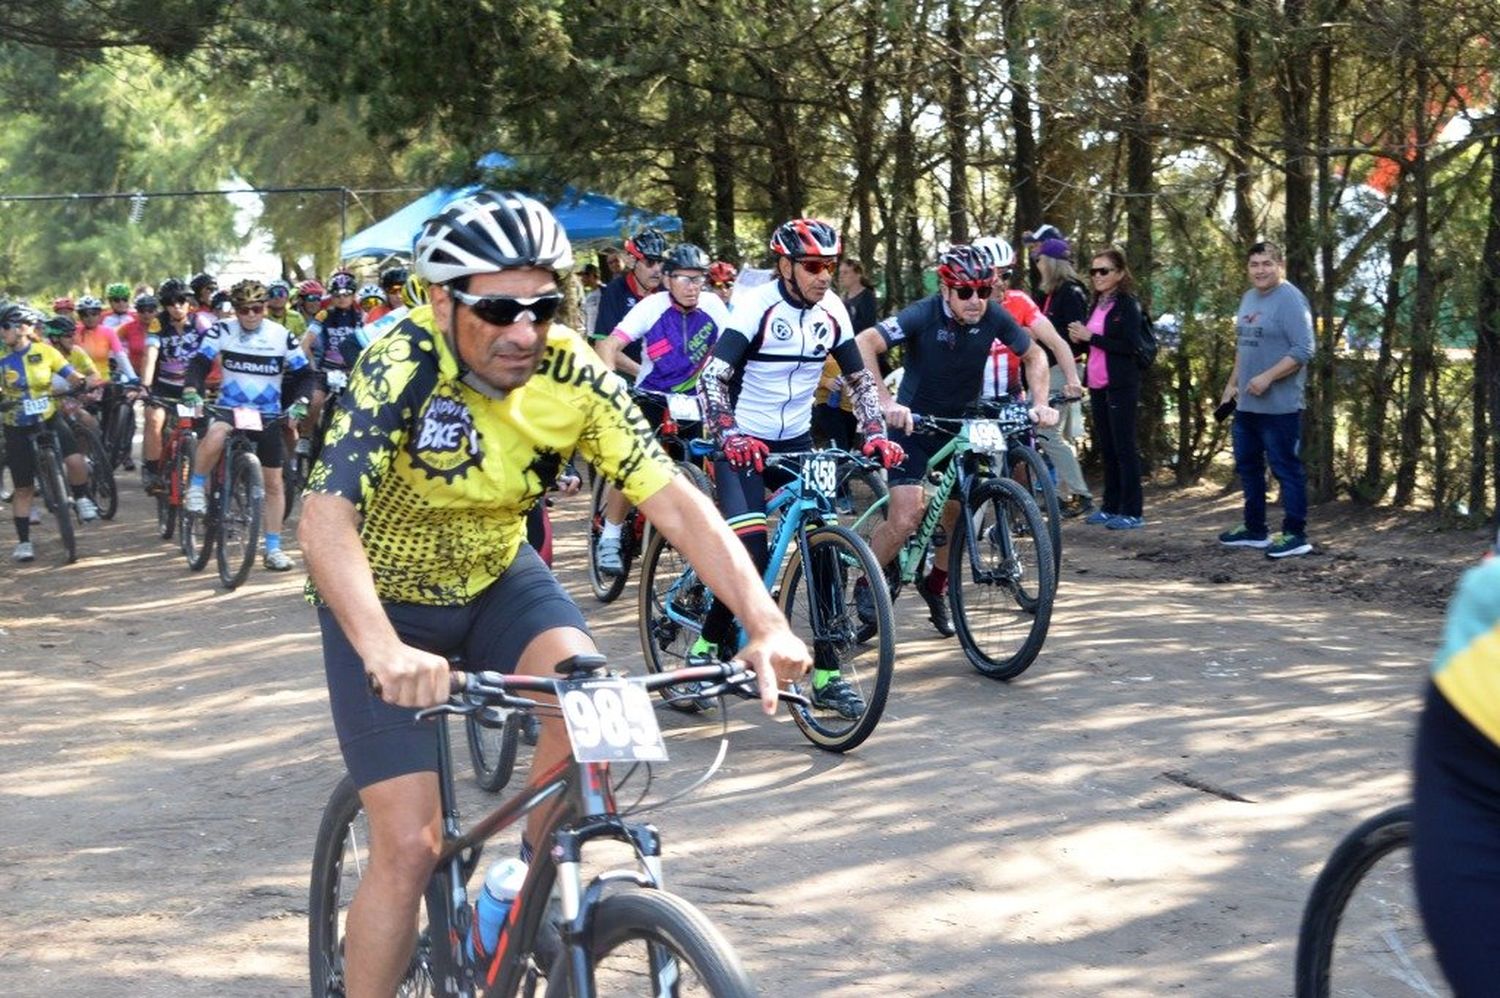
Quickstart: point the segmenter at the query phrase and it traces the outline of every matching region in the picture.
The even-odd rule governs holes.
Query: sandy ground
[[[1285,564],[1215,546],[1212,534],[1237,520],[1236,497],[1204,490],[1148,498],[1149,528],[1121,535],[1069,523],[1061,593],[1047,645],[1033,669],[1009,685],[986,680],[967,666],[956,643],[936,637],[910,594],[897,604],[901,641],[891,705],[865,746],[843,758],[812,749],[786,717],[770,721],[744,705],[731,710],[731,750],[723,773],[685,800],[651,813],[666,837],[668,884],[700,905],[724,928],[769,995],[1288,995],[1297,918],[1312,878],[1334,841],[1360,817],[1406,794],[1412,718],[1448,588],[1481,547],[1480,533],[1436,530],[1427,522],[1331,505],[1313,512],[1318,554]],[[0,995],[305,995],[307,870],[322,805],[341,770],[327,715],[314,618],[299,597],[301,577],[257,572],[231,595],[156,538],[145,497],[131,491],[116,522],[83,531],[78,564],[60,568],[54,536],[39,529],[37,563],[0,566]],[[577,502],[561,509],[560,566],[607,652],[620,662],[639,662],[634,584],[614,606],[597,606],[582,582]],[[663,717],[673,758],[652,789],[654,799],[693,780],[716,751],[719,721]],[[471,816],[485,795],[464,791]]]

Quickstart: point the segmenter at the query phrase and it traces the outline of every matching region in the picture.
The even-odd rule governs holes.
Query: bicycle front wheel
[[[628,547],[632,513],[628,513],[622,532],[622,553],[623,571],[617,576],[606,575],[599,570],[597,563],[597,547],[604,520],[603,514],[606,497],[609,493],[608,479],[603,474],[596,474],[591,491],[591,499],[589,520],[590,526],[587,556],[587,573],[593,594],[600,602],[609,603],[618,598],[627,583],[629,571]]]
[[[992,678],[1006,680],[1016,677],[1032,664],[1046,639],[1055,591],[1054,563],[1045,524],[1028,491],[1009,479],[987,479],[974,484],[963,515],[956,521],[954,541],[949,545],[949,599],[955,631],[973,668]]]
[[[889,595],[879,563],[866,544],[848,528],[825,524],[806,535],[806,561],[801,544],[791,552],[780,585],[780,607],[792,627],[814,652],[814,673],[811,687],[801,690],[815,701],[811,708],[795,705],[790,709],[796,723],[810,742],[828,751],[845,752],[861,744],[876,727],[887,700],[894,667],[894,629]]]
[[[642,560],[638,602],[638,625],[645,663],[649,672],[658,673],[684,667],[689,653],[701,631],[712,597],[693,569],[663,534],[653,532]],[[659,695],[676,709],[689,713],[701,711],[705,705],[691,695],[691,691],[683,683],[659,690]]]
[[[369,826],[353,781],[346,775],[338,784],[325,807],[315,847],[309,894],[309,965],[312,998],[341,998],[345,993],[344,938],[349,906],[369,861]],[[404,996],[430,996],[438,993],[433,981],[431,936],[425,900],[421,910],[417,943],[397,994]]]
[[[110,422],[110,438],[108,452],[111,472],[116,466],[129,464],[131,460],[135,427],[135,417],[134,404],[123,399],[115,404]]]
[[[224,488],[219,516],[218,566],[221,582],[228,589],[238,588],[248,576],[257,551],[265,491],[262,466],[253,454],[241,453],[233,459],[228,479]]]
[[[594,910],[590,932],[585,942],[589,955],[592,993],[603,996],[657,996],[667,994],[680,998],[748,998],[757,992],[729,942],[703,914],[682,898],[664,891],[632,887],[604,897]],[[567,951],[560,954],[547,977],[547,998],[567,998],[577,992]]]
[[[498,727],[481,723],[476,715],[470,714],[464,720],[468,747],[476,783],[480,789],[490,792],[498,792],[508,783],[514,771],[518,751],[519,729],[524,720],[520,714],[512,714]]]
[[[1296,998],[1327,998],[1340,995],[1426,996],[1451,994],[1423,928],[1415,891],[1411,852],[1412,810],[1409,804],[1389,809],[1361,823],[1335,848],[1312,888],[1301,922],[1296,958]]]
[[[65,563],[70,564],[76,561],[77,553],[73,516],[73,508],[62,464],[56,451],[47,446],[38,449],[36,475],[39,488],[46,504],[55,517],[65,553]]]

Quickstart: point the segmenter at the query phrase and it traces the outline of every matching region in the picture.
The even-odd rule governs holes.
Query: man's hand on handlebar
[[[449,660],[398,642],[390,649],[364,657],[365,668],[371,690],[384,701],[402,707],[423,708],[446,702],[450,691]]]
[[[792,682],[806,675],[812,665],[812,658],[804,642],[793,634],[786,625],[782,625],[764,636],[754,637],[735,655],[735,659],[756,674],[763,709],[767,715],[775,715],[779,682]]]
[[[1059,414],[1057,410],[1047,405],[1039,404],[1031,408],[1031,416],[1038,426],[1051,427],[1057,425],[1059,421]]]
[[[893,400],[882,409],[886,425],[889,429],[912,433],[914,429],[914,424],[910,408]]]

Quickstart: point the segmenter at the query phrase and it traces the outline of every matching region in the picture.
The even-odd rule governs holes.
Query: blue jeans
[[[1267,459],[1281,488],[1281,500],[1284,512],[1282,532],[1299,536],[1305,535],[1307,513],[1306,474],[1300,455],[1300,411],[1281,414],[1256,413],[1240,410],[1235,413],[1232,431],[1232,439],[1236,470],[1242,484],[1244,495],[1244,525],[1254,536],[1267,534],[1265,468]]]

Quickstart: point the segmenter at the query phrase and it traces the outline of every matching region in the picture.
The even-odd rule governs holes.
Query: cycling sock
[[[618,540],[621,536],[623,527],[623,523],[612,523],[605,519],[602,524],[601,529],[601,540]]]
[[[930,572],[925,582],[928,592],[937,595],[945,594],[948,575],[948,571],[935,567]]]
[[[265,550],[267,554],[280,550],[281,545],[279,533],[268,533],[264,534],[265,546]]]
[[[18,536],[19,543],[25,543],[29,542],[30,523],[29,516],[14,517],[15,528]]]
[[[206,483],[206,476],[198,474],[192,474],[190,481],[190,486],[200,488],[204,488]]]
[[[161,469],[161,464],[160,460],[145,460],[145,466],[148,471],[154,474],[159,474]]]
[[[70,489],[75,499],[87,497],[87,484],[81,484],[79,485],[70,485]]]

